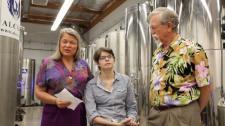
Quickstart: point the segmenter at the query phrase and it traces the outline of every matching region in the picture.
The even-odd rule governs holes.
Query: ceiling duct
[[[30,0],[27,0],[27,1],[23,3],[23,7],[22,12],[24,18],[27,17],[28,12],[29,14],[30,6]]]
[[[48,0],[32,0],[32,4],[36,5],[47,6],[48,2]]]

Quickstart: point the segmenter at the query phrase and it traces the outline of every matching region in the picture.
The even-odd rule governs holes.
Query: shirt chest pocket
[[[115,98],[118,99],[125,99],[127,95],[127,90],[124,88],[120,89],[115,90]]]
[[[96,91],[94,97],[95,95],[95,100],[97,104],[102,105],[100,104],[104,104],[110,101],[110,95],[105,92],[99,91],[100,92]]]

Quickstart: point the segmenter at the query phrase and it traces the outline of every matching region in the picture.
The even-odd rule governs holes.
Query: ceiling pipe
[[[22,17],[25,18],[27,17],[30,9],[30,5],[31,1],[30,3],[31,0],[23,0],[23,4],[22,15],[23,13]]]
[[[47,6],[48,2],[48,0],[32,0],[32,5],[38,5],[43,6]]]

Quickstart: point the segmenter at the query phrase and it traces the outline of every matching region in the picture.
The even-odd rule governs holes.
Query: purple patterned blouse
[[[74,62],[74,67],[71,73],[68,70],[64,65],[61,60],[53,60],[49,58],[45,58],[42,62],[40,69],[38,73],[36,83],[40,86],[46,87],[48,93],[52,94],[53,95],[59,92],[64,88],[66,88],[77,97],[82,98],[85,86],[86,86],[86,84],[93,76],[90,71],[88,64],[84,60],[80,59],[75,63]],[[69,77],[72,77],[72,83],[70,84],[67,83],[67,81]]]
[[[50,58],[46,58],[42,60],[42,63],[39,70],[36,81],[36,84],[42,87],[45,87],[48,93],[53,95],[59,92],[63,89],[65,88],[69,90],[75,97],[82,99],[84,94],[84,90],[88,81],[93,78],[93,76],[90,71],[88,64],[83,60],[79,59],[74,63],[72,72],[69,72],[67,68],[66,68],[61,60],[54,60]],[[84,105],[84,103],[81,103],[74,111],[69,109],[61,109],[59,108],[55,105],[45,104],[43,110],[41,125],[42,126],[63,126],[61,125],[70,126],[86,126],[86,113]]]

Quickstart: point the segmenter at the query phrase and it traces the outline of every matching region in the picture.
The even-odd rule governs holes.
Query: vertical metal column
[[[3,126],[14,126],[16,108],[16,104],[17,88],[16,84],[18,76],[19,66],[18,62],[19,60],[19,40],[7,36],[6,33],[12,35],[10,36],[17,35],[18,35],[19,27],[20,27],[17,23],[21,21],[17,18],[20,16],[18,13],[20,13],[20,8],[13,6],[14,5],[16,1],[13,1],[14,3],[10,3],[9,0],[0,0],[0,18],[1,24],[0,28],[1,32],[0,39],[0,102],[1,100],[0,107],[0,125]],[[17,20],[15,24],[13,20],[10,20],[16,18],[18,19]],[[11,13],[11,8],[13,7],[14,11],[12,12]],[[16,5],[20,4],[17,0]],[[11,18],[6,18],[8,16]]]
[[[150,67],[151,61],[152,53],[155,46],[152,45],[154,45],[151,40],[152,40],[149,32],[148,21],[147,23],[148,13],[152,12],[152,7],[150,3],[149,2],[145,2],[145,3],[136,5],[128,8],[126,8],[126,14],[125,19],[126,23],[126,32],[125,36],[126,46],[126,59],[125,61],[127,66],[126,69],[126,74],[130,76],[135,89],[135,93],[137,101],[138,107],[138,111],[140,123],[141,126],[145,126],[147,125],[147,121],[149,106],[148,94],[149,94],[150,73],[151,65]]]
[[[2,126],[13,126],[14,120],[15,120],[16,100],[16,95],[17,97],[16,90],[16,82],[18,75],[18,70],[19,70],[18,66],[18,62],[19,56],[18,57],[19,51],[19,44],[18,40],[3,36],[0,36],[0,97],[1,101],[0,108],[0,122]]]

